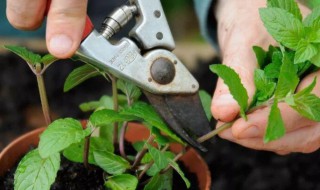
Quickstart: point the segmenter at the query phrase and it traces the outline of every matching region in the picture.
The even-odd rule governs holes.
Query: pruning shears
[[[118,8],[107,17],[102,25],[101,31],[95,30],[88,16],[87,19],[82,41],[79,48],[75,54],[82,59],[102,70],[108,72],[121,79],[130,81],[141,88],[150,102],[172,130],[189,144],[194,147],[206,152],[206,148],[195,140],[210,131],[210,126],[203,109],[201,103],[198,93],[199,85],[196,80],[176,56],[171,52],[175,47],[175,43],[166,19],[160,0],[130,0],[128,5],[124,5]],[[127,37],[122,38],[120,41],[111,43],[110,38],[120,30],[133,18],[136,18],[136,23],[129,33]]]

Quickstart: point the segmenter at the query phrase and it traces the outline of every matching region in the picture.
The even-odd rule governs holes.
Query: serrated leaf
[[[304,28],[301,22],[301,21],[296,18],[291,14],[282,9],[278,8],[263,8],[259,10],[260,14],[260,17],[268,31],[272,36],[275,40],[287,47],[296,50],[297,47],[300,40],[301,39],[305,36],[305,33]]]
[[[316,84],[316,77],[311,84],[304,89],[300,91],[293,96],[293,101],[286,101],[288,104],[300,114],[305,117],[311,120],[318,121],[320,121],[320,108],[319,110],[320,102],[320,98],[313,94],[311,94],[311,92],[314,88]]]
[[[116,175],[124,173],[126,170],[130,168],[130,163],[126,160],[120,156],[114,154],[110,152],[102,151],[95,151],[93,152],[95,163],[105,171],[110,174],[112,174]]]
[[[135,101],[138,100],[141,95],[142,94],[140,89],[138,87],[131,83],[120,79],[118,79],[117,82],[117,86],[119,90],[120,90],[131,99]]]
[[[102,109],[104,110],[99,110],[95,112],[90,116],[89,120],[91,124],[95,127],[100,127],[116,122],[121,122],[128,121],[139,120],[139,118],[135,116],[131,115],[129,115],[121,114],[113,110],[109,109]]]
[[[169,163],[169,160],[168,159],[161,151],[150,145],[148,145],[148,149],[151,156],[154,161],[154,162],[157,166],[159,170],[161,170],[167,167]]]
[[[79,106],[81,110],[85,112],[98,110],[105,109],[113,109],[113,98],[110,96],[103,96],[98,100],[100,101],[92,101],[83,103]]]
[[[280,72],[280,71],[282,64],[282,53],[279,51],[274,51],[271,56],[272,56],[272,62],[270,64],[266,65],[264,69],[266,77],[272,79],[278,79]]]
[[[162,135],[160,130],[159,129],[155,127],[151,127],[151,132],[155,137],[155,141],[160,145],[165,145],[169,143],[170,142],[169,138],[165,137],[167,136]]]
[[[318,51],[318,52],[315,56],[311,58],[311,61],[315,66],[320,67],[320,51]],[[318,50],[320,46],[318,45],[316,45],[316,46]]]
[[[84,65],[73,70],[68,76],[64,84],[64,92],[66,92],[72,89],[82,83],[88,79],[101,75],[101,73],[95,68],[87,64]]]
[[[98,101],[91,101],[80,104],[80,109],[85,112],[94,111],[105,109],[113,109],[113,98],[110,96],[103,95]],[[119,107],[120,109],[122,105],[123,107],[127,102],[126,96],[118,94],[118,101]]]
[[[266,77],[264,71],[259,69],[256,69],[254,75],[254,80],[256,88],[255,99],[259,102],[263,102],[267,100],[272,97],[275,90],[276,85],[277,84]]]
[[[303,20],[303,24],[306,26],[311,27],[313,23],[316,19],[320,17],[320,7],[315,7],[317,8],[314,8],[310,14]]]
[[[27,153],[20,162],[15,173],[14,180],[14,190],[49,190],[51,186],[54,182],[56,178],[60,165],[60,154],[58,153],[53,154],[47,158],[43,159],[39,156],[38,148]]]
[[[138,184],[138,180],[135,176],[128,174],[123,174],[119,175],[113,176],[109,178],[108,179],[105,184],[106,187],[112,190],[135,190]]]
[[[29,64],[33,66],[38,63],[41,63],[41,56],[37,54],[36,54],[24,47],[11,45],[5,45],[4,47],[8,50],[14,53],[19,56],[23,59]]]
[[[299,82],[299,78],[297,74],[297,70],[292,61],[287,53],[285,53],[283,57],[283,63],[281,67],[279,78],[275,93],[275,97],[279,99],[286,97],[287,94],[291,92],[294,92]]]
[[[264,138],[264,142],[267,143],[271,141],[276,140],[283,136],[285,133],[285,127],[280,111],[278,107],[278,103],[276,99],[275,100],[272,106],[269,114],[266,132]]]
[[[56,61],[59,60],[59,59],[50,54],[48,54],[44,55],[41,59],[41,63],[42,63],[47,67]]]
[[[222,78],[224,82],[228,87],[231,94],[235,100],[236,100],[240,107],[240,115],[244,118],[246,118],[245,111],[247,110],[248,106],[248,95],[246,90],[241,82],[241,80],[238,74],[231,68],[227,66],[223,65],[210,65],[210,70],[215,73],[221,78]]]
[[[158,174],[152,177],[150,181],[148,183],[144,188],[144,190],[171,190],[172,188],[173,178],[173,174],[172,169],[171,169],[166,172],[167,173],[162,174]]]
[[[90,140],[90,145],[88,158],[88,162],[91,164],[97,165],[94,159],[93,153],[94,151],[105,152],[112,152],[114,151],[113,142],[109,139],[107,139],[99,137],[91,137]],[[63,155],[69,160],[74,162],[83,163],[84,147],[84,140],[83,140],[79,143],[77,143],[73,144],[67,148],[63,151]]]
[[[182,140],[177,136],[176,136],[174,132],[171,131],[161,118],[154,109],[153,107],[143,102],[137,102],[132,105],[132,106],[121,111],[121,114],[134,116],[143,119],[147,124],[157,128],[164,133],[177,142],[184,144]]]
[[[266,63],[265,61],[267,56],[267,52],[262,49],[261,47],[257,46],[253,46],[253,50],[256,56],[257,61],[260,68],[264,68],[264,67]]]
[[[184,172],[180,169],[179,165],[175,162],[176,161],[170,160],[170,163],[169,163],[172,168],[178,173],[185,183],[187,188],[190,188],[190,184],[191,185],[189,180],[186,178]]]
[[[308,42],[307,41],[302,39],[303,40],[300,40],[299,44],[298,44],[294,59],[294,64],[298,64],[299,63],[304,62],[311,59],[312,58],[318,53],[318,49],[312,44]]]
[[[275,7],[283,9],[295,16],[295,17],[301,21],[302,19],[302,15],[298,6],[295,0],[268,0],[268,7]]]
[[[200,90],[199,93],[200,98],[202,105],[202,106],[204,109],[207,119],[210,121],[211,117],[212,119],[211,108],[211,103],[212,99],[210,95],[205,91],[204,90]]]
[[[57,120],[50,124],[46,130],[40,135],[39,150],[39,152],[42,158],[46,158],[53,154],[57,153],[63,150],[71,145],[71,144],[80,142],[83,139],[91,133],[90,129],[83,130],[81,123],[77,120],[71,118],[67,118],[65,119],[61,119]]]

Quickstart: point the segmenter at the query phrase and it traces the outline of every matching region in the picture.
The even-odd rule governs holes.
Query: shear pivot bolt
[[[158,59],[157,59],[152,63],[150,71],[151,71],[151,76],[154,81],[160,84],[164,84],[162,85],[169,84],[174,79],[175,75],[175,67],[174,65],[169,59],[165,58],[160,58]]]

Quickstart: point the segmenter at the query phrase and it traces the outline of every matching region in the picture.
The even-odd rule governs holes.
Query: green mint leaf
[[[100,127],[116,122],[121,122],[128,121],[139,120],[139,118],[132,115],[127,115],[121,114],[113,110],[109,109],[102,109],[104,110],[99,110],[95,112],[90,116],[89,120],[91,124],[95,127]]]
[[[272,97],[275,90],[276,85],[277,84],[266,77],[264,71],[259,69],[256,69],[254,75],[254,80],[256,88],[256,90],[255,99],[259,102],[263,102],[267,100]]]
[[[99,137],[91,137],[90,140],[90,145],[88,158],[88,162],[91,164],[97,165],[94,159],[93,152],[97,151],[102,152],[113,152],[114,150],[113,144],[111,140],[110,142],[110,139],[106,139]],[[83,163],[84,147],[84,140],[83,140],[79,143],[77,143],[73,144],[64,150],[63,153],[64,157],[65,157],[69,160],[74,162]]]
[[[165,145],[169,143],[170,143],[170,142],[169,138],[161,134],[161,132],[158,128],[154,127],[151,127],[151,132],[155,137],[155,141],[160,145]]]
[[[137,141],[139,142],[134,142],[132,145],[134,149],[138,152],[142,150],[145,144],[145,141]]]
[[[14,180],[14,189],[17,190],[35,189],[38,190],[49,190],[51,186],[54,182],[56,178],[58,171],[60,167],[60,154],[58,153],[52,154],[49,158],[42,159],[39,154],[38,149],[30,151],[27,155],[26,154],[20,162],[15,173]]]
[[[132,105],[132,106],[125,109],[121,111],[121,114],[134,116],[142,119],[149,125],[157,128],[164,133],[177,142],[184,144],[182,140],[173,132],[171,130],[165,123],[162,119],[154,109],[153,107],[143,102],[137,102]]]
[[[103,96],[97,101],[93,101],[87,102],[80,104],[80,109],[84,112],[95,111],[105,109],[113,109],[113,98],[110,96],[105,96],[107,95]],[[127,101],[127,100],[126,96],[118,94],[118,100],[119,106],[121,106],[126,105]]]
[[[279,78],[275,93],[275,97],[279,99],[286,97],[288,93],[293,92],[294,92],[299,82],[299,78],[297,74],[297,70],[293,63],[292,64],[292,59],[291,59],[289,54],[287,53],[285,53],[283,57],[283,63],[281,67]]]
[[[313,94],[311,94],[311,92],[314,88],[316,84],[316,77],[311,84],[307,87],[294,95],[293,96],[293,101],[292,99],[286,100],[287,103],[301,115],[311,120],[318,121],[320,121],[320,112],[319,108],[320,104],[320,98]]]
[[[312,64],[312,62],[310,61],[304,61],[306,62],[300,63],[295,65],[297,69],[298,76],[302,76],[310,67]]]
[[[85,112],[98,110],[105,109],[113,109],[113,98],[110,96],[103,96],[97,101],[92,101],[80,104],[80,109]]]
[[[274,7],[283,9],[295,16],[295,17],[301,21],[302,19],[302,15],[298,6],[298,5],[295,0],[268,0],[268,4],[267,2],[268,7]]]
[[[257,61],[260,68],[264,68],[264,67],[266,64],[265,59],[266,61],[267,54],[268,53],[261,48],[262,47],[257,46],[253,46],[253,50],[256,56]]]
[[[136,101],[137,100],[138,100],[141,95],[142,94],[140,89],[136,86],[129,82],[119,79],[117,81],[117,86],[119,90],[120,90],[132,100]]]
[[[41,63],[42,63],[47,67],[56,61],[59,60],[59,59],[50,54],[48,54],[44,55],[41,59]]]
[[[37,54],[36,54],[24,47],[9,45],[5,45],[4,47],[8,50],[14,53],[19,56],[23,59],[29,64],[33,66],[39,63],[41,63],[41,56]]]
[[[110,152],[102,151],[94,151],[93,153],[95,162],[96,162],[99,167],[100,167],[105,171],[110,174],[118,175],[123,173],[128,169],[130,168],[130,163],[126,160],[120,156],[114,154]]]
[[[173,176],[173,170],[171,169],[165,173],[163,174],[159,174],[159,173],[151,178],[151,180],[145,185],[144,190],[172,190]]]
[[[114,129],[114,125],[110,123],[111,124],[108,124],[104,125],[99,128],[99,136],[103,138],[107,139],[112,142],[113,142],[113,135]]]
[[[311,63],[318,67],[320,67],[320,51],[318,51],[316,55],[313,57],[312,57],[310,61],[313,62]],[[317,44],[316,46],[318,50],[320,47],[320,45]]]
[[[300,40],[301,39],[305,36],[304,26],[302,25],[301,21],[296,18],[291,14],[284,10],[279,8],[264,8],[260,9],[260,17],[268,31],[276,41],[277,41],[285,46],[294,50],[296,50],[297,47]]]
[[[223,65],[210,65],[210,70],[216,74],[221,78],[225,81],[224,82],[228,87],[232,96],[236,100],[240,107],[240,115],[244,118],[246,118],[245,111],[247,110],[248,106],[248,95],[246,90],[241,82],[241,80],[238,74],[231,68],[227,66]]]
[[[159,170],[161,170],[167,167],[169,163],[169,162],[168,158],[164,155],[164,153],[154,147],[150,145],[148,145],[148,149],[151,156],[154,161],[154,162],[157,166]]]
[[[272,56],[272,62],[270,64],[266,65],[264,69],[266,77],[272,79],[278,79],[279,77],[280,71],[282,64],[282,57],[283,57],[281,52],[279,51],[274,51],[271,56]]]
[[[138,184],[138,180],[135,176],[128,174],[123,174],[119,175],[113,176],[109,178],[108,179],[105,184],[105,187],[112,190],[135,190]]]
[[[210,121],[211,117],[212,119],[211,108],[211,103],[212,99],[210,95],[205,91],[204,90],[200,90],[199,93],[200,98],[202,105],[202,106],[204,109],[207,119]]]
[[[77,120],[71,118],[67,118],[65,119],[61,119],[57,120],[50,124],[46,130],[40,135],[39,150],[39,152],[42,158],[46,158],[53,154],[57,153],[63,150],[71,145],[71,144],[80,142],[83,139],[91,133],[90,129],[83,130],[81,123]]]
[[[315,7],[317,8],[314,8],[310,14],[303,20],[303,24],[306,26],[311,27],[315,20],[319,18],[320,16],[320,7]]]
[[[97,69],[93,67],[88,64],[86,64],[73,70],[68,76],[64,84],[64,92],[66,92],[72,89],[78,85],[82,83],[88,79],[95,77],[100,75],[100,73]]]
[[[299,44],[298,44],[294,59],[294,64],[298,64],[299,63],[304,62],[311,59],[312,58],[318,53],[318,51],[317,47],[310,43],[305,40],[301,39],[303,40],[300,40]]]
[[[186,178],[184,172],[180,169],[179,165],[175,162],[176,161],[170,160],[170,163],[169,163],[172,168],[179,174],[185,183],[187,188],[190,188],[190,184],[191,185],[189,180]]]
[[[267,127],[266,132],[264,138],[264,142],[267,143],[271,141],[276,140],[283,136],[285,133],[285,127],[280,111],[278,107],[278,103],[276,99],[275,100],[271,108],[271,110],[269,114]]]

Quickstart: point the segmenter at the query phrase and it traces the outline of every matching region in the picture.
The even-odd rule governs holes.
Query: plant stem
[[[201,143],[213,137],[218,134],[222,131],[231,127],[234,122],[234,121],[226,123],[225,123],[221,126],[210,132],[197,139],[198,142]]]
[[[133,169],[137,167],[140,163],[143,157],[146,153],[148,149],[148,148],[147,144],[151,144],[154,141],[155,137],[156,136],[150,135],[143,147],[141,151],[139,152],[138,153],[134,162],[131,168]]]
[[[149,164],[146,165],[146,166],[140,174],[139,173],[138,179],[140,180],[147,171],[154,163],[153,159]],[[161,152],[165,152],[169,147],[168,143],[161,151]]]
[[[116,77],[112,75],[111,77],[112,85],[113,104],[113,109],[116,111],[118,111],[119,107],[118,102],[118,98],[117,83],[117,79]],[[113,139],[113,143],[115,146],[118,142],[118,122],[115,122],[114,125]]]
[[[47,97],[46,90],[43,78],[43,75],[41,73],[41,66],[42,65],[38,64],[36,66],[36,75],[40,97],[42,108],[43,113],[47,127],[51,122],[50,111]]]
[[[120,134],[119,143],[119,147],[120,155],[127,160],[128,160],[127,156],[125,152],[125,136],[126,130],[128,126],[128,122],[124,122],[121,129]]]
[[[89,155],[90,141],[91,135],[90,135],[86,137],[85,136],[84,148],[84,152],[83,157],[84,165],[86,169],[89,169],[89,165],[88,160]]]

